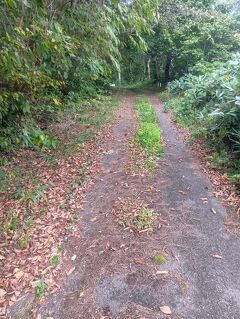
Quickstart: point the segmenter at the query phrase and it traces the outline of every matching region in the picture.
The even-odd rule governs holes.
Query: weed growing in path
[[[48,286],[44,281],[45,280],[41,279],[37,281],[36,286],[36,293],[37,297],[39,300],[43,298],[45,296]]]
[[[154,258],[155,262],[159,263],[157,264],[163,264],[167,262],[165,261],[167,261],[165,256],[163,255],[156,255]]]
[[[147,230],[152,230],[157,224],[157,213],[147,207],[142,202],[138,201],[134,201],[130,199],[123,200],[119,199],[115,204],[116,210],[115,212],[117,217],[118,223],[122,226],[127,229],[128,228],[137,232],[141,232]]]

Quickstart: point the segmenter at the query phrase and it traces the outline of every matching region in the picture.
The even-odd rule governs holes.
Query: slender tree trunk
[[[161,85],[160,80],[159,67],[158,60],[156,57],[155,64],[156,80],[157,87],[160,87]]]
[[[119,86],[121,86],[122,80],[121,72],[121,68],[119,66],[118,73],[118,80]]]
[[[144,57],[143,60],[143,80],[145,80],[147,72],[147,70],[146,61]]]
[[[148,78],[149,81],[151,81],[151,60],[149,57],[147,64]]]

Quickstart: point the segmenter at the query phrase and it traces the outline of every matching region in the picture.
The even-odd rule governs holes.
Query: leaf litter
[[[57,170],[52,169],[47,161],[39,161],[34,159],[31,163],[38,173],[38,180],[40,185],[53,185],[42,189],[42,197],[38,200],[30,199],[25,201],[21,198],[13,198],[11,193],[7,194],[4,198],[0,197],[1,216],[2,224],[6,223],[5,216],[10,212],[14,212],[14,220],[17,227],[9,227],[0,233],[1,244],[0,245],[0,267],[2,271],[2,278],[0,282],[0,306],[1,310],[0,315],[5,315],[7,308],[13,304],[21,293],[26,292],[34,292],[35,288],[35,282],[44,276],[44,281],[50,290],[54,290],[58,287],[57,282],[59,275],[59,266],[53,268],[49,262],[51,256],[61,253],[58,248],[63,246],[62,238],[70,234],[76,232],[77,213],[82,207],[85,195],[88,189],[94,182],[101,169],[99,162],[99,158],[104,152],[105,143],[111,138],[111,130],[113,125],[106,125],[96,134],[94,138],[83,144],[81,150],[72,154],[68,158],[63,157],[57,160]],[[24,185],[27,194],[32,194],[34,190],[33,186],[30,181]],[[33,227],[26,227],[26,214],[32,218]],[[73,183],[74,179],[81,180],[83,173],[88,178],[82,182],[77,183]],[[21,150],[19,154],[21,163],[21,158],[28,158],[28,156],[21,156],[30,151]],[[73,267],[66,272],[68,276],[76,269]],[[29,163],[23,161],[22,165],[27,167]],[[73,255],[72,260],[74,261],[76,257]]]

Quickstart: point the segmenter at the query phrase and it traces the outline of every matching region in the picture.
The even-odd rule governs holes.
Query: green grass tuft
[[[154,257],[155,261],[159,264],[163,264],[166,263],[167,260],[165,256],[163,255],[157,255]]]

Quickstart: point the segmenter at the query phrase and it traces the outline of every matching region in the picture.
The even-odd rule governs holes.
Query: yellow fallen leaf
[[[16,278],[19,279],[22,277],[23,277],[24,273],[24,272],[20,270],[16,272],[15,275]]]
[[[172,314],[172,312],[170,308],[171,307],[165,306],[161,306],[163,307],[160,307],[161,312],[168,315]]]

